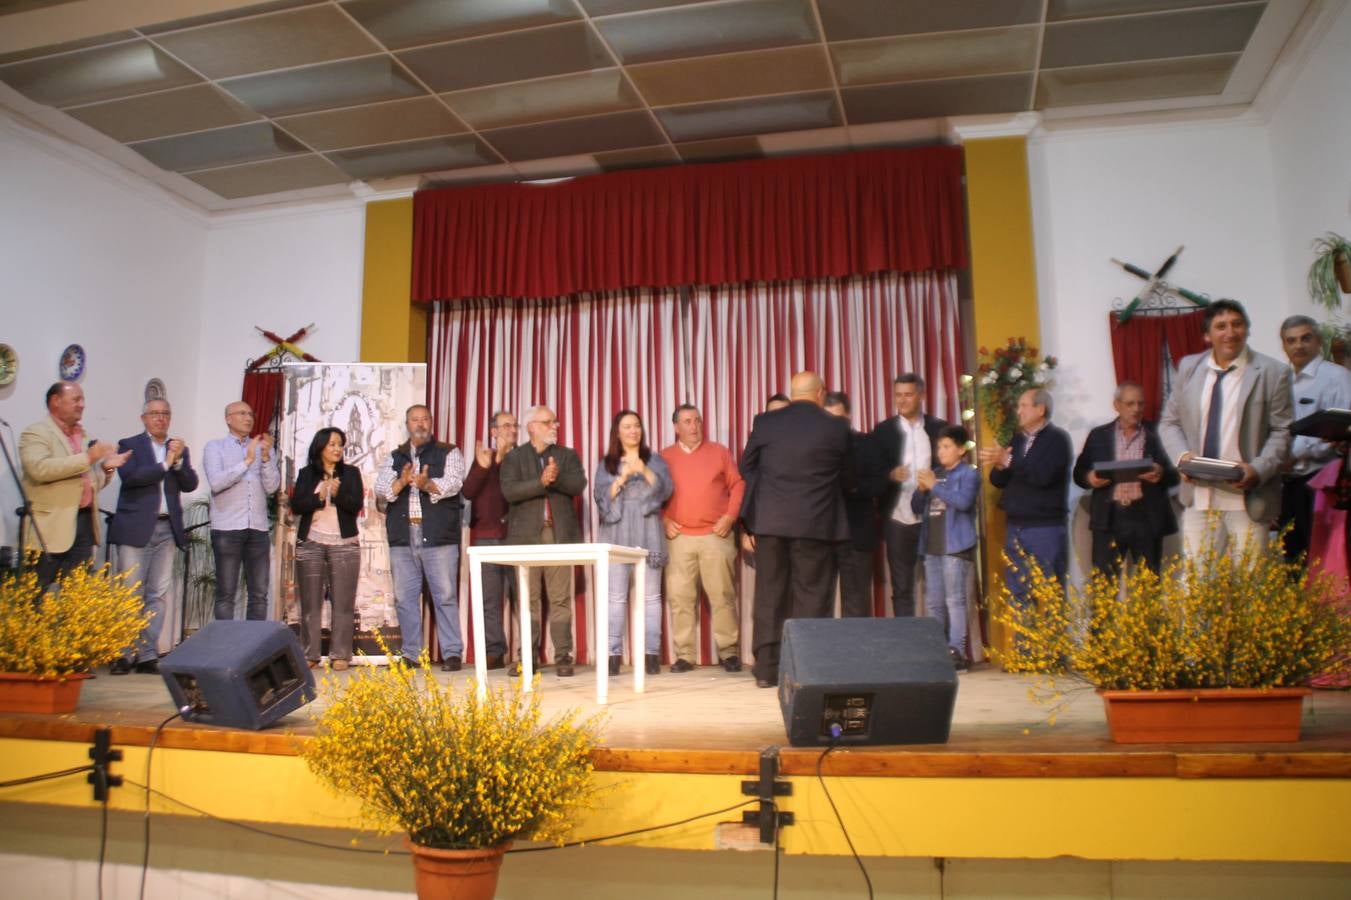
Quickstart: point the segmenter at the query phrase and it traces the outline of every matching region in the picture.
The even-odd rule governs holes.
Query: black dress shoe
[[[449,656],[444,659],[441,665],[441,670],[447,672],[453,672],[460,671],[462,667],[461,657],[457,656]]]
[[[757,688],[772,688],[776,687],[776,681],[772,679],[759,676],[756,676],[755,681]]]
[[[608,674],[611,676],[616,676],[620,674],[620,672],[622,661],[622,656],[618,655],[610,655],[608,662]]]
[[[670,668],[671,673],[683,673],[692,671],[696,668],[692,663],[682,658],[677,660]]]
[[[398,663],[413,669],[416,669],[420,667],[420,662],[415,659],[409,658],[405,656],[399,656],[394,659]]]
[[[648,675],[655,675],[661,673],[660,656],[657,654],[645,654],[645,673]]]
[[[729,673],[737,673],[742,671],[742,665],[738,656],[730,656],[720,661],[724,670]]]
[[[158,674],[160,670],[158,658],[137,663],[134,667],[135,672],[141,674]]]
[[[558,677],[571,677],[575,675],[575,671],[573,661],[571,655],[564,655],[559,657],[556,663],[556,673]]]
[[[117,659],[110,666],[110,674],[116,676],[125,675],[131,673],[134,667],[131,661],[126,659]]]

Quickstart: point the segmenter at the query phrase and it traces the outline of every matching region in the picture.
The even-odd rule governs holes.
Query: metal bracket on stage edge
[[[93,771],[88,774],[86,781],[94,787],[93,793],[95,802],[107,802],[109,788],[122,786],[124,776],[111,774],[109,770],[111,762],[119,762],[124,758],[120,749],[111,749],[111,730],[107,728],[100,728],[95,733],[94,745],[88,750],[88,755],[92,762]]]
[[[792,783],[777,778],[779,766],[779,747],[772,746],[762,750],[760,755],[759,780],[743,780],[741,787],[742,795],[757,796],[760,802],[757,811],[747,810],[742,813],[743,824],[758,825],[760,832],[760,842],[764,844],[775,844],[777,828],[794,825],[794,813],[777,811],[774,798],[780,796],[790,796],[792,792]]]

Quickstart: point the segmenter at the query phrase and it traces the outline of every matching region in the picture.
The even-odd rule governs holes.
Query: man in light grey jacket
[[[1251,350],[1247,345],[1250,321],[1241,303],[1223,298],[1207,305],[1203,321],[1209,351],[1184,357],[1173,378],[1172,389],[1159,424],[1159,434],[1170,457],[1179,465],[1194,457],[1216,458],[1239,464],[1243,474],[1237,482],[1202,481],[1184,476],[1179,497],[1185,508],[1182,527],[1185,552],[1195,554],[1209,536],[1217,550],[1237,554],[1250,539],[1266,540],[1271,526],[1279,514],[1281,490],[1280,471],[1290,452],[1292,409],[1289,367],[1280,361]],[[1215,525],[1212,533],[1209,519],[1213,512]]]

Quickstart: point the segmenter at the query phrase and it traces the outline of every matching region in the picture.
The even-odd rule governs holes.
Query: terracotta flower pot
[[[411,852],[415,873],[416,894],[420,900],[489,900],[494,896],[505,852],[511,847],[512,842],[508,841],[494,848],[455,850],[432,848],[416,844],[406,837],[404,842]]]
[[[1313,692],[1308,687],[1247,689],[1226,688],[1149,691],[1101,690],[1113,740],[1119,743],[1290,742],[1299,741],[1303,698]]]
[[[86,673],[76,673],[62,676],[44,677],[26,673],[0,673],[0,712],[35,713],[57,714],[73,712],[76,708],[83,680],[91,676]]]
[[[1347,253],[1344,252],[1337,255],[1334,265],[1334,274],[1343,293],[1351,294],[1351,258],[1348,257]]]

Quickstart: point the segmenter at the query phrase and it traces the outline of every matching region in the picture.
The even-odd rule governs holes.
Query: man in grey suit
[[[529,441],[519,445],[504,457],[500,469],[500,484],[503,495],[509,505],[505,544],[578,543],[582,539],[573,500],[586,489],[587,479],[574,450],[557,446],[559,421],[547,406],[535,406],[525,416]],[[542,572],[548,598],[550,631],[556,657],[556,673],[560,678],[574,675],[570,566],[555,566],[532,569],[528,602],[534,635],[539,635],[540,586],[538,573]]]
[[[1194,555],[1209,537],[1218,551],[1236,555],[1250,539],[1265,540],[1280,510],[1281,487],[1280,472],[1290,452],[1292,409],[1289,368],[1280,361],[1251,350],[1247,345],[1250,321],[1241,303],[1223,298],[1207,305],[1202,323],[1211,350],[1185,357],[1178,366],[1158,430],[1167,453],[1179,466],[1193,457],[1219,458],[1239,464],[1244,475],[1236,482],[1200,481],[1184,476],[1179,497],[1184,506],[1183,539],[1186,552]],[[1215,513],[1215,532],[1209,533],[1209,517]]]

